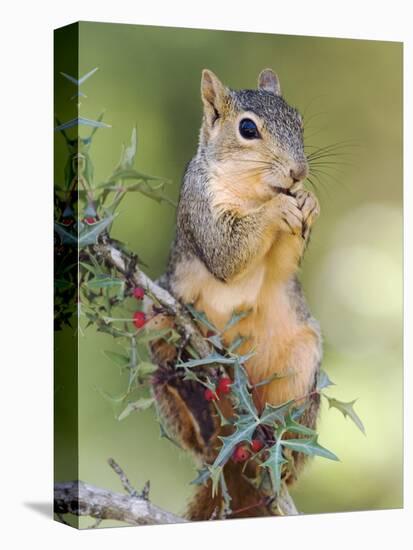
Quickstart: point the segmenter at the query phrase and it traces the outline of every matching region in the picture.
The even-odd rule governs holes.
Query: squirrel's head
[[[270,69],[265,69],[259,74],[257,90],[232,90],[223,85],[215,74],[208,70],[202,71],[201,94],[204,107],[204,114],[200,140],[200,150],[221,190],[229,198],[229,194],[238,201],[247,200],[253,203],[269,200],[276,193],[298,188],[308,173],[308,163],[304,153],[303,134],[303,125],[301,115],[282,98],[278,76]]]

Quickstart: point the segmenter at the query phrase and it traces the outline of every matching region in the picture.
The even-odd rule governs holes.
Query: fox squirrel
[[[160,282],[181,301],[192,304],[221,331],[234,312],[250,310],[249,314],[223,335],[228,343],[238,334],[247,338],[237,352],[242,354],[254,349],[256,353],[245,364],[252,385],[267,379],[275,373],[282,376],[253,390],[253,400],[260,411],[267,403],[275,405],[309,394],[314,387],[322,356],[321,338],[318,324],[309,311],[296,275],[313,224],[319,213],[319,203],[314,195],[302,187],[309,170],[303,143],[303,123],[300,114],[282,98],[278,77],[271,69],[265,69],[259,74],[257,90],[234,90],[227,88],[209,69],[202,72],[201,91],[204,111],[198,150],[186,169],[179,199],[176,236],[171,250],[168,268]],[[174,376],[175,349],[160,342],[154,345],[153,351],[159,367],[153,383],[155,396],[168,429],[183,448],[190,450],[204,463],[211,463],[219,450],[220,442],[217,435],[225,435],[225,427],[220,429],[215,409],[204,397],[204,388],[198,383]],[[268,516],[269,510],[261,504],[258,492],[245,478],[242,465],[229,461],[223,470],[232,501],[233,517]],[[187,511],[190,520],[209,520],[220,503],[220,494],[212,498],[210,482],[199,487]],[[319,406],[319,396],[315,394],[310,399],[310,405],[301,421],[314,429]],[[164,315],[157,315],[153,321],[158,327],[173,322]],[[294,453],[296,474],[304,461],[305,455]],[[229,398],[219,401],[224,415],[230,414]]]

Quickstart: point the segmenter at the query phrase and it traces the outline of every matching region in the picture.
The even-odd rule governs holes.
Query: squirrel
[[[297,272],[309,239],[312,226],[320,211],[318,199],[302,185],[308,174],[308,163],[304,152],[302,116],[282,98],[278,76],[270,69],[263,69],[258,78],[258,88],[235,90],[227,88],[211,70],[202,71],[201,90],[203,117],[197,153],[187,166],[181,189],[177,213],[176,235],[172,246],[167,271],[159,282],[182,302],[202,311],[214,326],[222,331],[234,312],[250,311],[239,322],[224,333],[224,342],[230,342],[239,334],[246,340],[236,352],[242,354],[254,349],[255,353],[245,364],[252,387],[277,373],[277,379],[253,389],[253,399],[260,412],[267,402],[273,406],[309,395],[309,405],[300,421],[311,428],[315,427],[319,406],[319,396],[314,390],[322,356],[322,345],[319,325],[310,313],[297,277]],[[159,368],[153,379],[153,387],[159,411],[174,439],[203,463],[212,463],[219,450],[219,435],[225,435],[227,427],[221,428],[214,407],[206,401],[202,384],[174,377],[175,348],[158,341],[152,348]],[[242,465],[230,460],[224,467],[225,479],[231,499],[232,517],[270,516],[268,508],[261,503],[259,491],[246,480]],[[210,520],[222,502],[219,493],[213,497],[210,482],[199,487],[186,513],[190,520]],[[294,474],[284,481],[292,484],[303,464],[306,456],[294,452]],[[153,317],[152,325],[157,328],[171,325],[172,321],[165,313]],[[230,414],[229,399],[219,401],[224,414]]]

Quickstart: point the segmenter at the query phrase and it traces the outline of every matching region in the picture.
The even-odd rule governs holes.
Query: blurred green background
[[[366,437],[337,411],[323,407],[319,424],[321,444],[335,452],[342,461],[335,463],[317,457],[308,467],[293,491],[297,506],[304,513],[331,512],[402,507],[402,45],[396,43],[91,23],[80,23],[79,76],[98,66],[100,70],[82,86],[81,115],[93,119],[106,108],[105,120],[112,128],[97,131],[91,151],[96,183],[104,181],[119,160],[121,143],[128,141],[135,122],[138,129],[137,170],[171,179],[170,196],[176,199],[185,165],[195,153],[201,119],[200,78],[202,68],[211,68],[230,88],[255,87],[259,71],[271,66],[280,77],[284,97],[304,114],[307,145],[316,147],[354,139],[354,145],[342,149],[342,156],[328,159],[320,182],[315,181],[322,212],[314,229],[311,244],[303,263],[301,278],[314,315],[320,320],[324,336],[325,356],[323,366],[337,386],[330,389],[329,394],[346,401],[357,398],[356,409],[366,426]],[[119,423],[97,387],[115,395],[125,390],[125,379],[101,350],[115,348],[112,338],[89,329],[79,336],[79,478],[99,486],[120,490],[119,482],[105,461],[114,456],[138,488],[150,478],[154,503],[181,514],[190,495],[195,471],[191,459],[159,435],[159,428],[153,412],[135,413]],[[164,271],[174,230],[174,209],[133,193],[123,204],[112,235],[127,243],[145,262],[152,277]],[[69,98],[75,87],[61,78],[58,92]],[[70,72],[70,56],[65,60],[59,70]],[[64,144],[57,144],[57,154],[64,154]],[[69,406],[61,414],[70,414]]]

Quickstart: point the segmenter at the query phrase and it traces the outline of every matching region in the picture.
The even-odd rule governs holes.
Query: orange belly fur
[[[226,345],[239,335],[247,339],[237,351],[242,355],[254,349],[255,355],[247,361],[246,366],[251,383],[255,384],[264,380],[276,373],[282,377],[259,387],[254,393],[256,404],[260,409],[267,403],[277,405],[292,399],[299,399],[308,393],[313,382],[318,355],[318,337],[313,328],[299,321],[286,291],[286,280],[275,273],[266,257],[240,277],[228,283],[221,282],[214,278],[199,260],[184,262],[177,268],[175,292],[183,302],[195,304],[196,309],[204,312],[208,318],[218,329],[222,330],[235,311],[250,311],[249,315],[223,334]]]

